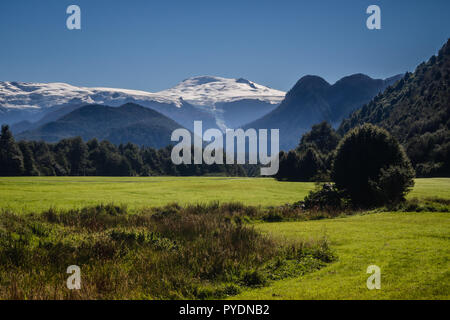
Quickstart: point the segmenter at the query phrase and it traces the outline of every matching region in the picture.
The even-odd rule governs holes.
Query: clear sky
[[[332,83],[343,76],[360,72],[379,79],[407,71],[413,71],[416,65],[436,53],[450,35],[450,1],[446,0],[338,0],[238,0],[127,0],[0,0],[0,81],[63,82],[84,86],[103,86],[158,91],[171,87],[186,78],[199,75],[213,75],[234,78],[242,77],[277,89],[288,90],[301,77],[307,74],[319,75]],[[71,31],[66,28],[66,8],[73,3],[81,7],[82,31]],[[375,3],[381,7],[382,30],[367,30],[366,25],[366,7]]]

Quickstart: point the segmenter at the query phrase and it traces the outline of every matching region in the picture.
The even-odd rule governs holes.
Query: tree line
[[[343,137],[326,122],[323,122],[313,126],[311,130],[302,136],[298,146],[294,149],[287,152],[280,151],[280,159],[279,170],[276,176],[277,180],[296,181],[331,181],[332,163],[338,146]],[[421,136],[417,136],[405,142],[402,146],[405,150],[407,156],[410,160],[417,177],[450,177],[449,163],[447,159],[449,156],[449,143],[442,144],[434,151],[430,151],[431,140],[435,141],[437,136],[448,140],[448,131],[443,130],[439,130],[432,134],[428,133]],[[424,152],[428,152],[428,164],[424,164],[424,159],[418,156]],[[381,148],[378,152],[385,152]],[[433,166],[433,171],[429,168]]]
[[[204,164],[194,165],[173,165],[171,158],[172,145],[159,149],[148,147],[140,147],[131,143],[115,145],[108,141],[100,141],[93,139],[85,142],[79,137],[64,139],[56,143],[47,143],[43,141],[22,141],[16,142],[8,125],[4,125],[1,129],[0,140],[0,176],[154,176],[158,175],[187,176],[217,175],[228,176],[243,176],[252,175],[258,170],[253,166],[231,165],[208,165]]]
[[[280,156],[279,170],[276,176],[277,180],[302,181],[330,181],[331,168],[333,157],[333,153],[342,137],[325,121],[321,123],[314,125],[311,130],[303,135],[297,148],[287,152],[281,151]]]

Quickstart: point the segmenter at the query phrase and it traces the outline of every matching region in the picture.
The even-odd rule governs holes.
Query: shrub
[[[283,221],[283,217],[280,212],[270,211],[265,215],[263,217],[263,221],[268,222],[278,222]]]
[[[405,196],[409,189],[413,184],[412,180],[413,176],[412,169],[405,166],[401,166],[398,165],[394,166],[390,166],[386,169],[383,168],[381,169],[378,181],[369,181],[374,191],[374,196],[378,203],[397,203],[402,202],[405,198]]]
[[[254,287],[262,286],[266,284],[267,280],[265,276],[261,271],[257,270],[253,270],[251,271],[247,271],[243,276],[242,280],[245,286]]]
[[[334,210],[341,210],[348,206],[348,202],[345,198],[343,192],[338,190],[334,184],[327,183],[322,185],[320,189],[314,191],[310,191],[302,203],[305,209]]]
[[[413,185],[414,171],[409,160],[400,144],[385,130],[370,124],[366,124],[349,132],[340,142],[335,154],[332,170],[332,178],[336,185],[337,189],[348,195],[353,203],[358,206],[367,207],[393,203],[403,200],[405,195]]]

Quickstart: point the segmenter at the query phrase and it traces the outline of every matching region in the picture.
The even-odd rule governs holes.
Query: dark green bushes
[[[311,210],[311,209],[331,211],[340,211],[350,208],[349,201],[345,196],[344,192],[338,190],[334,184],[325,183],[321,187],[316,190],[309,193],[301,203],[305,208]]]
[[[342,139],[336,150],[332,168],[332,179],[337,189],[345,193],[351,200],[353,205],[363,207],[378,206],[403,201],[406,194],[414,184],[414,171],[409,160],[400,144],[385,130],[369,124],[362,126],[352,130]]]

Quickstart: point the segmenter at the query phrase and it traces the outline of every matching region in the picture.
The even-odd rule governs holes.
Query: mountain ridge
[[[311,126],[326,120],[335,126],[352,111],[353,111],[369,101],[377,94],[402,77],[399,75],[385,79],[374,79],[366,75],[360,73],[344,77],[337,81],[332,85],[320,76],[312,75],[307,75],[299,79],[292,89],[288,91],[285,98],[278,107],[263,117],[244,126],[244,128],[255,128],[280,129],[280,146],[282,150],[288,150],[294,148],[298,143],[302,134],[310,130]]]
[[[202,120],[205,127],[220,127],[223,131],[228,127],[226,122],[242,124],[249,121],[254,120],[269,112],[279,104],[284,97],[285,92],[269,88],[243,78],[235,79],[207,76],[200,76],[186,79],[172,88],[155,93],[137,90],[96,87],[79,87],[64,83],[34,83],[5,81],[0,83],[0,122],[6,122],[11,124],[23,121],[37,122],[41,120],[52,110],[81,105],[94,104],[116,107],[131,102],[157,111],[173,119],[191,130],[194,120]],[[227,107],[228,102],[234,105],[240,102],[240,109],[249,108],[241,121],[232,107]]]
[[[340,134],[344,134],[353,128],[364,123],[370,123],[383,127],[402,143],[419,176],[450,176],[450,38],[439,51],[437,55],[433,55],[429,60],[418,65],[413,73],[408,73],[402,79],[356,111],[343,121],[339,129]]]

